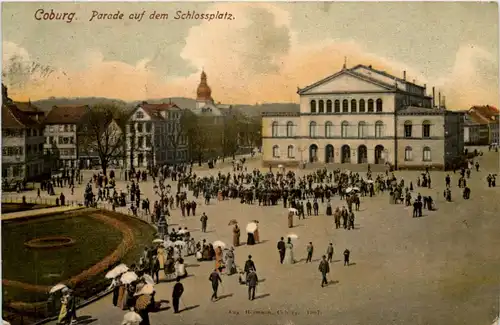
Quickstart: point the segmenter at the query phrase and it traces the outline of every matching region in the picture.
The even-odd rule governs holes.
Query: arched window
[[[374,103],[373,99],[369,99],[368,102],[368,107],[367,111],[370,112],[374,112]]]
[[[288,121],[287,124],[287,125],[286,131],[287,137],[293,137],[294,135],[294,126],[292,121]]]
[[[311,113],[316,113],[316,102],[315,100],[311,100],[310,103],[310,109]]]
[[[294,147],[293,145],[289,145],[287,149],[287,157],[289,158],[293,158],[295,157],[294,152]]]
[[[383,103],[382,98],[381,100],[380,98],[376,100],[376,112],[382,112],[383,110]]]
[[[361,138],[365,138],[367,135],[367,126],[365,122],[363,121],[362,121],[358,123],[358,137]]]
[[[426,120],[422,123],[422,137],[425,138],[430,138],[431,134],[431,125],[430,121]]]
[[[411,161],[412,159],[412,148],[408,146],[405,149],[405,161]]]
[[[334,112],[336,113],[340,113],[340,102],[339,100],[335,100],[334,105]]]
[[[329,121],[325,123],[325,137],[328,138],[332,138],[334,136],[333,131],[333,123]]]
[[[279,158],[280,154],[279,150],[279,146],[278,145],[274,145],[272,149],[273,158]]]
[[[360,113],[364,113],[365,111],[365,101],[366,100],[362,99],[359,102],[359,111]]]
[[[351,111],[352,113],[356,113],[357,111],[357,103],[355,99],[352,99],[351,102]]]
[[[384,123],[381,121],[377,121],[375,124],[375,136],[376,138],[380,138],[384,136]]]
[[[344,138],[348,137],[348,133],[349,123],[347,121],[343,121],[341,124],[341,137]]]
[[[318,108],[319,113],[324,113],[324,102],[323,100],[319,100],[318,106],[319,110]]]
[[[409,138],[413,137],[412,136],[412,122],[408,120],[404,122],[404,137]]]
[[[326,112],[328,113],[332,113],[332,102],[331,100],[327,100],[326,105]]]
[[[349,112],[348,101],[347,99],[344,99],[342,105],[342,112],[345,113]]]
[[[317,123],[313,121],[309,123],[309,135],[312,139],[313,138],[317,137]]]
[[[423,150],[423,161],[431,161],[431,149],[428,147],[424,147]]]
[[[279,135],[279,127],[278,122],[274,121],[272,124],[272,137],[278,137]]]

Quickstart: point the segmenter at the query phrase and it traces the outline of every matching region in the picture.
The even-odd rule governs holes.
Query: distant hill
[[[88,97],[68,98],[64,98],[56,97],[58,98],[51,97],[51,98],[34,101],[31,103],[44,111],[50,111],[53,106],[70,106],[87,105],[92,106],[98,104],[113,104],[119,106],[127,106],[127,102],[121,100],[113,99],[98,97]]]
[[[122,100],[98,97],[61,98],[56,98],[52,97],[50,98],[35,101],[31,103],[44,111],[49,111],[54,106],[66,106],[87,105],[92,106],[98,104],[113,104],[122,107],[126,110],[128,110],[143,102],[141,100],[126,102]],[[264,112],[294,112],[299,111],[299,104],[291,103],[264,103],[262,104],[249,105],[243,104],[237,104],[233,105],[234,109],[248,116],[260,116]],[[172,102],[182,108],[194,108],[196,105],[196,100],[191,98],[181,97],[173,97],[169,98],[151,99],[145,100],[149,103],[167,103]]]

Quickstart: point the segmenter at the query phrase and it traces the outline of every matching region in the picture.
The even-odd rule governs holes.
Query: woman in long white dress
[[[283,264],[294,264],[293,247],[293,245],[291,241],[291,238],[288,238],[288,240],[286,244],[285,245],[285,258],[284,256]]]

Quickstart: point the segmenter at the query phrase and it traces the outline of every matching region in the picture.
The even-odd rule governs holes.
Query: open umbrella
[[[147,295],[151,295],[155,291],[154,286],[153,284],[145,284],[140,290],[134,294],[134,296]]]
[[[188,230],[182,229],[178,231],[178,234],[185,234],[188,232],[186,231]]]
[[[226,246],[227,245],[223,242],[219,240],[216,241],[212,244],[214,248],[219,247],[221,247],[223,250]]]
[[[164,245],[168,247],[170,247],[174,246],[174,242],[173,242],[169,240],[168,240],[164,242]]]
[[[148,274],[145,274],[141,277],[145,280],[146,284],[149,284],[154,285],[155,283],[154,279]]]
[[[124,264],[123,263],[115,267],[106,274],[105,276],[107,279],[111,279],[115,278],[123,273],[127,272],[129,268]]]
[[[238,224],[237,220],[233,219],[229,221],[228,226],[232,226],[233,225]]]
[[[366,182],[370,184],[375,182],[372,180],[367,180]]]
[[[349,193],[353,191],[353,188],[352,187],[348,187],[345,191],[347,193]]]
[[[121,276],[120,281],[124,284],[129,284],[137,280],[138,278],[137,274],[134,272],[130,271],[125,273]]]
[[[173,243],[175,247],[176,246],[184,246],[186,243],[184,241],[178,240]]]
[[[133,311],[127,312],[124,316],[122,323],[122,325],[139,325],[140,322],[142,322],[142,317],[137,313]]]
[[[285,237],[293,239],[297,239],[299,238],[298,235],[297,235],[293,233],[289,234]]]
[[[246,228],[247,233],[253,233],[257,230],[258,226],[256,223],[252,222],[248,224]]]
[[[156,238],[158,239],[154,239],[153,242],[154,243],[162,243],[165,241],[162,239]]]
[[[66,288],[67,288],[67,286],[63,284],[58,284],[56,285],[50,289],[49,293],[52,293],[50,294],[57,292]]]

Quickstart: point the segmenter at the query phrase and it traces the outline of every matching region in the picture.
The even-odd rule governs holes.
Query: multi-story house
[[[2,181],[7,188],[12,183],[34,180],[44,175],[44,128],[42,123],[33,116],[31,116],[20,110],[12,103],[4,101],[2,108]]]
[[[168,163],[186,161],[187,159],[187,145],[186,137],[182,133],[181,123],[182,109],[173,103],[151,104],[144,102],[135,108],[127,121],[125,131],[126,135],[126,165],[129,167],[139,168],[143,167],[148,168]]]
[[[47,115],[44,121],[45,127],[45,135],[46,139],[44,147],[47,156],[50,157],[52,168],[56,169],[63,168],[78,168],[78,151],[77,130],[78,126],[81,121],[83,116],[90,110],[90,106],[54,106]]]

